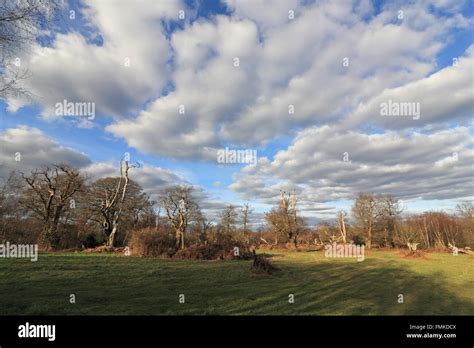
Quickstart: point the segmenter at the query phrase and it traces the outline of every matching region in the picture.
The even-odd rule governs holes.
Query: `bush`
[[[97,232],[88,232],[84,234],[84,235],[81,239],[81,246],[86,249],[96,248],[100,245],[104,244],[104,238],[100,237]]]
[[[170,235],[166,230],[158,230],[151,228],[146,228],[133,232],[129,245],[130,251],[132,255],[162,257],[172,257],[176,252],[176,248],[174,236]]]
[[[252,256],[247,246],[240,242],[239,241],[218,239],[218,240],[207,244],[195,245],[179,250],[174,256],[174,258],[181,259],[212,260],[251,259]]]
[[[148,228],[133,232],[129,244],[131,255],[162,257],[181,259],[204,260],[219,260],[242,259],[251,259],[252,255],[247,245],[239,241],[234,240],[231,236],[223,234],[217,234],[211,241],[207,240],[204,244],[197,243],[178,250],[176,246],[174,235],[163,229],[157,231],[156,229]]]
[[[1,229],[0,231],[2,235],[0,238],[0,243],[4,243],[8,241],[13,244],[37,244],[41,233],[42,227],[38,220],[30,218],[24,219],[5,218],[4,220],[0,220]]]

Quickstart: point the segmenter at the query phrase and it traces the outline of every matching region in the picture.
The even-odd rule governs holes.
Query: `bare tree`
[[[109,177],[96,180],[90,184],[85,195],[84,209],[89,219],[99,225],[106,239],[106,245],[112,247],[116,240],[116,236],[119,226],[130,225],[135,229],[139,228],[140,221],[147,218],[146,225],[153,225],[153,212],[152,203],[149,198],[143,191],[139,184],[130,179],[127,183],[126,178],[116,177]],[[125,200],[118,199],[124,196],[125,189]],[[116,229],[114,235],[114,226]]]
[[[339,230],[340,234],[340,238],[345,245],[347,242],[347,236],[346,225],[345,221],[347,217],[347,212],[346,212],[342,210],[337,213],[337,223]]]
[[[235,226],[237,222],[238,217],[238,213],[235,206],[231,205],[227,205],[221,213],[220,216],[221,220],[220,221],[220,225],[223,227],[226,234],[230,234],[235,230]]]
[[[418,246],[422,237],[422,233],[416,223],[410,223],[410,219],[408,219],[407,222],[396,231],[395,240],[398,244],[405,245],[407,246],[411,254],[416,254]],[[414,221],[417,219],[415,217]]]
[[[101,201],[101,213],[104,218],[103,223],[103,229],[107,236],[107,241],[106,245],[113,248],[116,235],[118,230],[121,217],[124,210],[125,202],[130,181],[128,173],[130,169],[136,167],[136,165],[130,165],[128,161],[120,160],[120,176],[117,182],[117,186],[113,192],[109,192],[105,191],[105,196]]]
[[[2,237],[0,241],[6,241],[6,235],[9,226],[11,228],[15,226],[23,213],[20,208],[18,202],[24,183],[22,178],[13,170],[5,180],[1,180],[0,191],[0,230],[2,233]]]
[[[197,226],[197,242],[200,244],[207,244],[208,240],[208,233],[213,227],[213,223],[212,221],[208,221],[206,217],[199,211],[196,213],[197,219],[196,218]]]
[[[0,4],[0,92],[0,98],[6,98],[9,96],[21,96],[28,95],[28,91],[18,84],[19,81],[29,76],[28,70],[22,68],[20,59],[18,55],[26,46],[34,42],[41,30],[48,26],[53,15],[60,6],[63,1],[59,0],[3,0]]]
[[[462,226],[463,232],[462,231],[464,243],[468,245],[474,246],[474,204],[470,201],[461,202],[456,208],[461,216],[460,222]]]
[[[242,206],[241,210],[242,222],[243,232],[244,234],[247,232],[249,219],[249,214],[253,211],[250,207],[250,203],[246,203]]]
[[[64,212],[69,208],[74,206],[74,201],[70,201],[76,193],[82,190],[84,181],[80,175],[79,171],[63,164],[58,164],[51,168],[46,166],[39,170],[34,171],[28,176],[22,175],[28,187],[20,201],[22,205],[42,219],[43,223],[42,241],[45,245],[47,249],[55,249],[59,246],[58,224]]]
[[[474,204],[470,201],[465,201],[460,203],[455,207],[460,215],[465,218],[470,219],[474,219]]]
[[[248,231],[249,217],[253,210],[251,208],[249,203],[245,203],[242,207],[241,209],[242,225],[242,237],[245,242],[248,243],[250,239],[248,235]]]
[[[366,233],[366,237],[367,247],[370,249],[372,246],[372,234],[374,230],[375,224],[379,213],[377,207],[377,201],[375,196],[368,194],[360,193],[356,199],[352,208],[352,212],[357,222],[363,229]]]
[[[281,191],[280,194],[280,202],[278,207],[273,209],[268,213],[266,213],[266,220],[274,229],[275,233],[286,236],[286,237],[289,242],[293,242],[296,249],[298,245],[298,236],[301,231],[304,224],[304,220],[297,216],[297,197],[295,191],[291,194]]]
[[[185,235],[189,224],[193,222],[197,222],[199,218],[199,207],[192,195],[192,188],[189,186],[178,186],[180,185],[170,187],[164,190],[161,197],[161,203],[166,213],[168,220],[175,231],[176,245],[178,248],[185,249]]]
[[[393,195],[388,194],[384,195],[380,195],[376,197],[377,201],[378,216],[381,221],[383,230],[385,231],[385,245],[391,247],[389,246],[393,246],[394,238],[397,226],[400,216],[403,211],[398,200]]]

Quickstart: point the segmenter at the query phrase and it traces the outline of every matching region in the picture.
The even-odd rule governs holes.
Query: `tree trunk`
[[[176,244],[177,248],[182,249],[184,249],[184,232],[179,230],[176,230],[176,234],[175,236],[176,240]]]
[[[410,253],[412,254],[416,254],[417,252],[417,247],[418,243],[415,243],[407,242],[407,245]]]
[[[371,249],[371,245],[372,245],[371,241],[372,237],[372,228],[371,225],[368,229],[368,236],[367,245],[368,249]]]
[[[42,243],[47,251],[54,250],[58,248],[60,239],[58,235],[57,229],[57,225],[53,222],[50,222],[46,224],[46,225],[43,229],[41,238],[42,242]]]
[[[47,251],[51,251],[53,248],[51,240],[52,238],[52,234],[54,233],[52,230],[52,226],[49,224],[48,224],[44,226],[44,227],[41,234],[41,243],[43,248]]]
[[[347,233],[346,234],[345,220],[343,215],[341,218],[341,232],[344,245],[345,244],[347,243],[346,239]]]
[[[117,225],[115,225],[112,230],[109,236],[108,235],[107,246],[111,248],[115,245],[114,244],[117,230]]]

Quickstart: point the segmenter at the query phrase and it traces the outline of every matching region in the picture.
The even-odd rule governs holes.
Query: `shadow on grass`
[[[272,280],[262,280],[262,284],[274,282],[278,285],[273,287],[270,291],[266,291],[255,301],[251,301],[237,309],[227,308],[228,314],[250,314],[263,315],[275,312],[279,314],[315,315],[449,315],[474,314],[474,300],[458,297],[455,290],[443,281],[443,276],[440,272],[434,273],[429,276],[422,276],[403,268],[392,266],[381,266],[371,262],[353,263],[341,263],[337,261],[310,265],[285,265],[280,272],[275,273]],[[295,300],[293,304],[288,303],[288,295],[293,293]],[[399,295],[403,295],[403,303],[398,302],[402,299]],[[270,312],[266,310],[272,308]]]
[[[139,258],[54,256],[46,257],[35,263],[18,260],[8,260],[9,264],[0,265],[0,308],[0,314],[16,314],[119,315],[123,314],[138,315],[365,315],[474,315],[474,300],[465,287],[469,285],[468,281],[451,285],[443,272],[422,275],[409,270],[405,265],[381,259],[368,259],[364,261],[315,259],[295,260],[293,255],[284,255],[273,264],[280,269],[272,275],[255,275],[250,270],[251,261],[224,261],[212,263],[193,261],[169,261]],[[177,297],[181,293],[186,293],[186,305],[178,304]],[[69,304],[70,293],[76,294],[76,305]],[[294,303],[288,303],[289,294],[294,294]],[[403,295],[403,303],[398,303],[399,295]]]

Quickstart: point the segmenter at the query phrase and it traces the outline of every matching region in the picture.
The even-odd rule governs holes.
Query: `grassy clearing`
[[[326,259],[322,252],[288,252],[274,251],[272,261],[281,270],[270,276],[253,274],[249,270],[251,261],[183,261],[96,254],[41,254],[37,262],[21,259],[0,259],[0,315],[22,314],[39,315],[270,315],[395,315],[401,314],[424,315],[449,315],[474,314],[474,260],[473,256],[433,253],[427,254],[427,259],[406,259],[396,252],[372,251],[363,263],[352,259]],[[185,294],[186,304],[178,304],[178,295]],[[76,294],[76,304],[69,304],[69,294]],[[295,304],[288,304],[288,294],[295,294]],[[405,304],[397,303],[398,294],[404,294]]]

